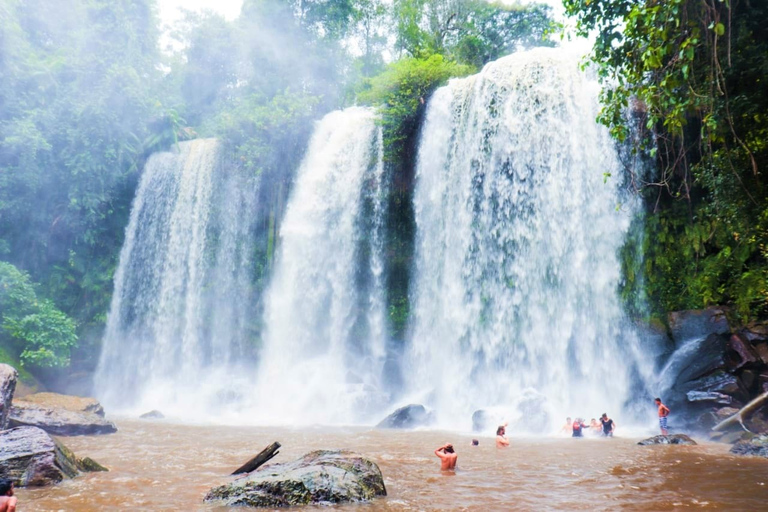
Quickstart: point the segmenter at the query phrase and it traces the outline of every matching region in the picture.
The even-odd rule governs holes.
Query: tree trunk
[[[232,473],[234,475],[245,473],[249,473],[255,470],[278,454],[278,451],[281,446],[280,442],[274,442]]]
[[[743,422],[746,417],[757,410],[768,401],[768,392],[765,392],[751,401],[737,412],[737,413],[715,425],[712,429],[714,431],[722,430],[738,422],[744,430],[748,430]]]

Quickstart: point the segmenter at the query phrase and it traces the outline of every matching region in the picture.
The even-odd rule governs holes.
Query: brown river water
[[[707,443],[696,446],[637,446],[637,438],[592,439],[550,438],[511,438],[511,448],[498,450],[490,437],[480,438],[480,447],[471,447],[471,436],[441,431],[381,431],[364,428],[312,427],[301,429],[180,425],[162,421],[118,421],[119,432],[112,435],[62,439],[80,457],[89,456],[110,468],[109,473],[92,473],[49,488],[17,490],[20,511],[98,511],[121,510],[164,511],[224,511],[228,508],[203,503],[202,498],[210,487],[230,481],[228,474],[270,443],[279,440],[284,446],[273,462],[289,461],[311,450],[338,448],[356,451],[379,463],[389,495],[370,503],[332,507],[309,507],[302,509],[346,512],[415,511],[593,510],[669,510],[673,509],[768,510],[768,459],[730,456],[727,445]],[[446,442],[453,442],[459,454],[457,472],[442,474],[433,450]]]

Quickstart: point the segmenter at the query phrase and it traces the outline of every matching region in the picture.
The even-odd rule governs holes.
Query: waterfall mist
[[[99,367],[95,379],[95,388],[105,403],[114,409],[136,408],[147,409],[154,408],[184,416],[195,415],[231,398],[232,383],[247,364],[254,302],[251,289],[252,226],[258,183],[223,165],[218,142],[212,138],[179,143],[176,150],[154,154],[146,164],[133,205],[118,268]]]
[[[419,153],[414,201],[417,227],[416,259],[412,274],[413,284],[411,334],[405,364],[408,398],[434,407],[440,425],[467,428],[474,410],[487,409],[511,421],[514,428],[540,432],[562,422],[566,416],[596,417],[601,413],[618,414],[626,409],[639,375],[647,374],[647,365],[638,359],[637,337],[624,315],[618,291],[622,276],[618,255],[637,204],[616,177],[620,166],[608,131],[596,124],[598,85],[578,69],[578,58],[561,49],[537,49],[510,55],[487,65],[479,75],[457,80],[438,90],[429,102]]]

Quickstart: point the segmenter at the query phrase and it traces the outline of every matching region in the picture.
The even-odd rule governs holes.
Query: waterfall
[[[380,380],[385,357],[385,316],[383,274],[383,228],[385,187],[381,136],[372,110],[353,107],[326,115],[316,127],[305,158],[299,170],[280,230],[280,244],[273,276],[266,296],[264,345],[258,373],[259,382],[254,405],[262,422],[291,423],[342,423],[360,421],[377,410],[387,397]]]
[[[250,275],[254,210],[257,183],[222,164],[219,144],[214,138],[179,143],[177,149],[152,155],[147,162],[135,197],[114,283],[115,288],[107,321],[101,357],[94,386],[104,402],[113,408],[160,409],[167,413],[196,417],[232,397],[232,384],[252,342],[249,337],[254,309]]]
[[[596,124],[598,84],[579,70],[578,59],[562,49],[539,49],[513,54],[487,65],[479,75],[453,81],[435,93],[429,102],[419,150],[414,201],[417,230],[411,309],[410,341],[404,362],[409,398],[432,406],[443,426],[466,428],[475,409],[494,411],[512,422],[513,427],[540,432],[563,423],[566,416],[596,417],[603,412],[619,416],[631,396],[633,382],[646,366],[640,359],[637,336],[625,319],[618,291],[621,279],[619,253],[637,204],[622,186],[616,152],[607,130]]]

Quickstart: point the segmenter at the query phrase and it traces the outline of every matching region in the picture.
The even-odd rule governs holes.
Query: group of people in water
[[[612,437],[616,427],[615,422],[608,417],[607,413],[603,413],[599,421],[594,418],[592,418],[588,426],[582,418],[576,418],[572,421],[570,417],[566,418],[566,422],[561,429],[561,433],[569,434],[573,437],[584,437],[584,433],[586,432],[594,436]]]
[[[594,418],[587,425],[582,418],[576,418],[572,421],[571,417],[566,418],[566,422],[561,429],[561,433],[570,433],[572,437],[584,437],[584,433],[588,432],[594,436],[613,437],[617,424],[603,412],[599,421]],[[455,470],[458,456],[452,444],[446,443],[435,450],[435,455],[441,459],[441,470]],[[657,397],[654,401],[658,409],[659,424],[662,435],[668,435],[667,419],[671,410]],[[509,423],[505,423],[497,428],[495,443],[497,448],[505,448],[511,445],[506,435],[506,428]],[[472,439],[471,446],[479,446],[479,439]]]

